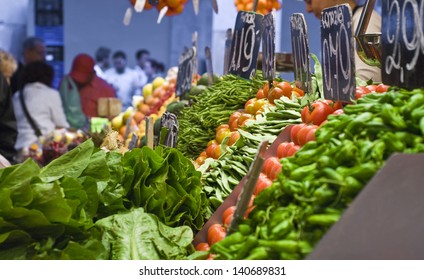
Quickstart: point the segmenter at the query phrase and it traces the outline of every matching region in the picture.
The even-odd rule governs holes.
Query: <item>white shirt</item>
[[[96,75],[104,80],[106,80],[106,76],[104,71],[103,70],[100,66],[96,64],[94,67],[94,69],[96,73]]]
[[[46,135],[58,127],[65,128],[69,127],[62,105],[61,99],[58,91],[41,83],[37,82],[35,83],[27,84],[23,90],[24,100],[29,113],[32,118],[40,130],[42,135]],[[17,150],[27,147],[34,143],[38,140],[36,135],[27,118],[22,108],[19,97],[19,93],[18,92],[13,95],[13,103],[15,114],[17,121],[18,134],[15,146]]]
[[[139,83],[141,88],[146,84],[148,83],[148,78],[144,70],[138,65],[137,64],[134,68],[137,74],[139,79]]]
[[[356,76],[365,81],[372,79],[374,83],[379,83],[382,81],[381,72],[381,68],[374,66],[370,66],[363,62],[358,55],[355,50],[355,62]],[[382,20],[380,15],[375,11],[373,11],[367,28],[366,33],[372,34],[373,33],[381,33],[381,28]],[[359,23],[360,17],[364,7],[359,7],[355,12],[352,17],[353,28],[352,32],[354,36],[356,30]]]
[[[141,90],[139,85],[140,85],[138,76],[135,70],[126,67],[123,73],[119,73],[113,68],[106,70],[105,74],[106,76],[106,81],[112,85],[115,89],[117,98],[121,100],[123,104],[123,111],[127,108],[132,105],[132,97],[135,95],[141,95]]]

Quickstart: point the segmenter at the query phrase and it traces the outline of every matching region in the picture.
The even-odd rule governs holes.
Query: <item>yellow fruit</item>
[[[143,88],[143,94],[144,98],[148,97],[148,96],[152,95],[153,91],[153,84],[151,83],[146,84]]]
[[[123,114],[123,125],[126,125],[127,120],[134,112],[135,111],[131,108],[128,108]]]
[[[165,83],[165,79],[161,77],[158,77],[154,79],[152,83],[153,87],[153,90],[161,86]]]
[[[114,117],[111,121],[111,125],[113,130],[119,131],[122,126],[123,122],[123,114],[119,114],[118,116]]]

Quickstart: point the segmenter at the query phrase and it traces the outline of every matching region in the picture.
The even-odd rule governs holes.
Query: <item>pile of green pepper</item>
[[[236,232],[211,247],[211,252],[216,254],[216,259],[303,259],[310,253],[315,245],[335,222],[372,177],[384,164],[390,155],[397,152],[408,153],[424,153],[424,91],[420,89],[409,91],[402,89],[391,88],[386,94],[369,94],[361,98],[354,104],[346,106],[342,115],[330,115],[327,122],[316,131],[316,142],[309,142],[292,157],[281,159],[283,168],[276,181],[271,186],[260,193],[255,200],[255,209],[250,213],[249,218],[243,221]]]

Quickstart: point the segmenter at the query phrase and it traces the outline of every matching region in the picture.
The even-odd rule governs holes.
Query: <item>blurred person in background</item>
[[[5,51],[0,49],[0,136],[0,155],[6,158],[9,162],[14,163],[16,155],[15,145],[18,133],[15,115],[12,100],[12,94],[10,86],[10,81],[11,77],[17,68],[17,62],[11,54]]]
[[[17,70],[12,77],[11,82],[11,86],[12,94],[22,89],[23,85],[23,70],[25,65],[35,61],[45,61],[46,51],[46,47],[44,42],[42,39],[35,37],[28,37],[23,43],[23,61],[19,61]]]
[[[306,8],[306,12],[314,14],[316,18],[321,19],[321,13],[323,10],[332,6],[343,4],[348,4],[352,11],[352,21],[353,25],[352,32],[354,36],[359,23],[360,17],[364,7],[358,4],[361,1],[349,0],[305,0]],[[365,81],[372,79],[374,83],[379,83],[382,81],[381,74],[381,69],[378,67],[370,66],[363,62],[355,51],[355,66],[356,70],[355,72],[356,76]],[[381,17],[376,11],[373,11],[367,28],[366,33],[381,33],[381,26],[382,22]]]
[[[81,128],[87,125],[90,118],[98,116],[98,99],[102,97],[116,97],[114,88],[104,80],[97,76],[95,69],[94,71],[95,61],[89,54],[78,54],[73,61],[70,73],[63,78],[59,86],[59,90],[68,123],[74,128]]]
[[[113,68],[109,69],[105,72],[107,82],[111,84],[114,88],[116,92],[116,96],[122,101],[123,106],[123,110],[125,110],[132,105],[133,96],[137,95],[140,96],[141,92],[140,80],[138,75],[135,70],[131,69],[127,66],[127,62],[126,55],[123,51],[118,51],[113,54]]]
[[[95,73],[96,71],[97,76],[105,80],[106,79],[105,72],[110,66],[110,55],[111,51],[109,48],[103,47],[99,47],[96,52],[95,55],[96,63],[94,67]]]
[[[147,50],[143,49],[136,51],[136,65],[133,69],[137,72],[139,79],[140,87],[143,87],[147,82],[148,84],[148,76],[146,72],[146,63],[150,58],[150,52]]]
[[[56,89],[52,88],[52,84],[54,76],[54,69],[44,61],[36,61],[25,65],[23,73],[23,89],[14,94],[13,99],[13,104],[17,121],[18,133],[17,141],[15,147],[19,151],[38,141],[37,128],[42,137],[56,129],[69,127],[62,105],[59,93]],[[27,110],[28,115],[25,112],[25,106]]]

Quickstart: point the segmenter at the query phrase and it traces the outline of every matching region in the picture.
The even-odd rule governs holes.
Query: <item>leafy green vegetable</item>
[[[142,208],[138,208],[126,213],[118,214],[107,217],[96,222],[96,226],[104,231],[103,238],[103,242],[106,248],[109,248],[111,259],[118,260],[140,260],[181,259],[188,255],[193,249],[191,244],[193,237],[193,233],[189,227],[185,226],[174,228],[169,227],[160,222],[158,218],[152,214],[145,213]]]

